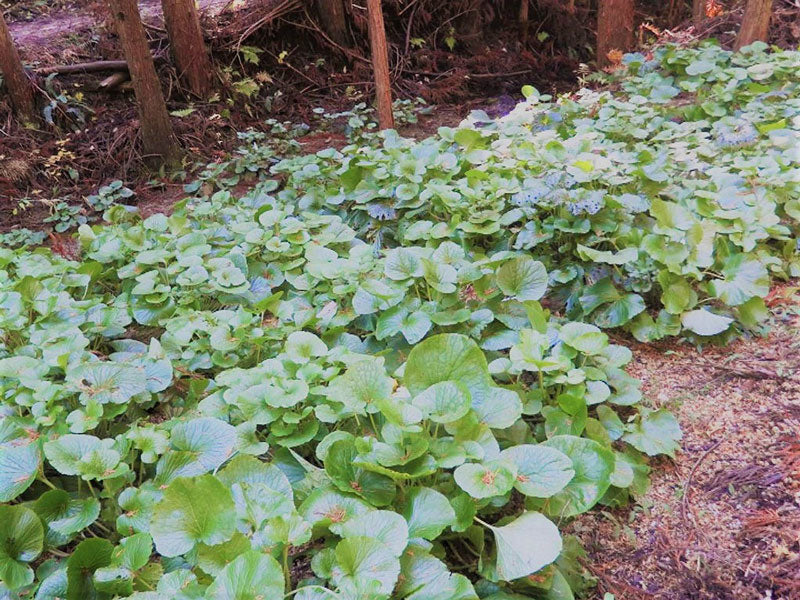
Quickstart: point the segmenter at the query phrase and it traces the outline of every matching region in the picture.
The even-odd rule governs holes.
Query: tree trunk
[[[529,18],[529,0],[520,0],[520,5],[518,19],[520,27],[521,42],[524,46],[528,41]]]
[[[612,62],[607,54],[613,50],[625,52],[632,47],[634,38],[634,0],[599,0],[597,30],[597,53],[596,57],[598,66],[603,67],[608,66]]]
[[[349,47],[347,23],[347,18],[344,0],[316,0],[317,11],[321,20],[321,25],[326,34],[336,43],[345,47]]]
[[[212,70],[210,58],[203,38],[203,34],[194,0],[162,0],[165,24],[169,37],[172,54],[178,69],[179,75],[195,96],[205,99],[210,95],[212,84]]]
[[[376,88],[376,99],[379,125],[380,129],[394,129],[394,121],[392,103],[391,83],[388,59],[388,49],[381,3],[381,0],[367,0],[369,29],[369,34],[371,45],[371,52]]]
[[[693,0],[692,9],[692,17],[695,24],[699,23],[703,21],[706,15],[705,12],[705,8],[706,0]]]
[[[766,42],[768,39],[769,29],[773,0],[748,0],[745,10],[740,30],[735,43],[734,49],[738,50],[756,41],[762,41]]]
[[[1,11],[0,14],[0,71],[3,75],[4,85],[7,89],[14,109],[18,116],[27,120],[34,120],[36,116],[33,87],[25,71]]]
[[[172,128],[163,94],[141,20],[136,0],[109,0],[110,5],[128,65],[139,110],[143,145],[146,158],[154,163],[161,163],[171,166],[179,162],[180,152]]]

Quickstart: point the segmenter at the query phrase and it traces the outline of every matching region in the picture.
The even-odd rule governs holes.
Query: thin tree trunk
[[[698,23],[702,22],[705,18],[705,8],[706,0],[693,0],[692,11],[692,15],[694,23]]]
[[[529,0],[520,0],[520,5],[518,19],[522,44],[526,44],[528,39],[529,19]]]
[[[0,71],[3,75],[4,85],[7,89],[14,109],[18,116],[27,120],[34,120],[36,116],[33,87],[25,71],[1,11],[0,13]]]
[[[316,0],[317,11],[321,19],[321,25],[325,32],[333,41],[342,46],[349,47],[347,23],[347,17],[344,0]]]
[[[608,66],[611,62],[608,55],[613,49],[624,53],[632,47],[634,39],[634,0],[600,0],[598,8],[597,39],[597,62],[600,67]]]
[[[109,0],[112,11],[129,69],[139,109],[143,146],[146,157],[171,166],[179,161],[180,152],[172,128],[163,94],[141,20],[136,0]]]
[[[766,42],[768,39],[769,29],[773,0],[748,0],[745,10],[740,30],[735,43],[734,49],[738,50],[756,41],[762,41]]]
[[[388,58],[388,49],[381,3],[381,0],[367,0],[369,29],[369,34],[371,45],[371,52],[376,88],[376,99],[379,125],[380,129],[394,129],[394,121],[392,103],[391,82]]]
[[[210,58],[203,38],[203,34],[194,0],[162,0],[165,24],[169,37],[172,54],[179,72],[179,75],[195,96],[205,99],[210,95],[212,84],[212,70]]]

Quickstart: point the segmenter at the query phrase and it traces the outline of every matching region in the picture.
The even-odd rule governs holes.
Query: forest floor
[[[630,374],[643,380],[645,396],[657,407],[668,407],[676,413],[684,434],[677,460],[661,459],[653,467],[651,491],[636,505],[610,510],[596,510],[577,519],[571,530],[584,542],[588,555],[587,566],[599,580],[597,599],[610,591],[619,600],[795,600],[800,598],[800,296],[796,282],[776,287],[767,298],[772,310],[771,331],[764,337],[742,339],[727,347],[697,350],[685,344],[628,344],[634,352]]]

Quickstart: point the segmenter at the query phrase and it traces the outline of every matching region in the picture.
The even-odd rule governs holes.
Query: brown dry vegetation
[[[654,464],[651,489],[638,506],[585,514],[571,528],[585,544],[589,557],[588,567],[599,580],[597,599],[609,592],[624,600],[763,600],[769,598],[788,600],[800,599],[800,315],[800,299],[796,285],[781,286],[771,293],[773,313],[772,329],[766,337],[741,340],[730,346],[699,351],[681,344],[633,344],[634,362],[628,371],[644,381],[644,390],[652,405],[668,407],[676,412],[684,433],[682,448],[675,461],[661,460]]]

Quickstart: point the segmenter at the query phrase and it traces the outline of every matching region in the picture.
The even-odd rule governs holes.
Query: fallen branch
[[[130,79],[129,73],[126,71],[119,71],[112,74],[99,83],[98,88],[105,91],[110,91],[115,89]]]
[[[83,73],[105,71],[128,71],[128,65],[126,60],[107,60],[67,65],[58,65],[40,68],[35,70],[38,74],[47,75],[55,73],[60,74],[66,74]]]

